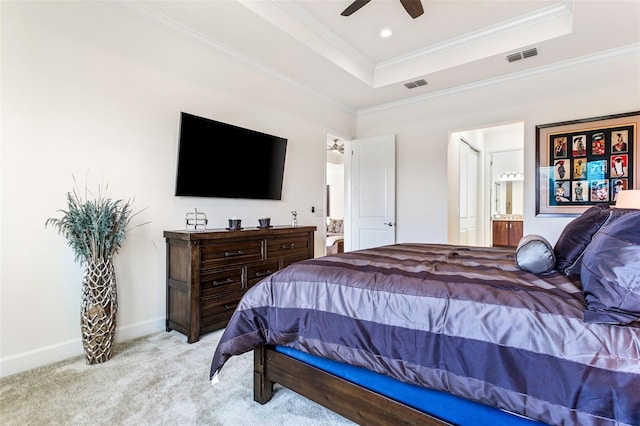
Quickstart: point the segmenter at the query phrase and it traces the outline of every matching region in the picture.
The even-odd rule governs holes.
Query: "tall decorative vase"
[[[83,278],[82,289],[81,322],[82,341],[87,364],[98,364],[109,360],[112,355],[112,348],[116,327],[117,297],[116,278],[112,258],[106,260],[92,261],[87,264]]]

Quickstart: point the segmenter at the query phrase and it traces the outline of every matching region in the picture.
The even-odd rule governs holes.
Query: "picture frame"
[[[577,216],[593,205],[602,204],[614,205],[617,194],[622,189],[638,189],[640,185],[638,177],[638,128],[640,124],[640,111],[625,113],[539,125],[536,126],[536,216]]]

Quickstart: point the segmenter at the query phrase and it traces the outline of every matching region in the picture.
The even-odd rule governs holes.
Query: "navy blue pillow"
[[[566,225],[555,245],[554,250],[556,262],[556,268],[559,272],[568,276],[580,276],[580,265],[583,253],[595,234],[605,223],[608,220],[611,210],[607,204],[598,204],[586,210],[583,214]]]
[[[581,269],[581,279],[587,307],[584,316],[584,321],[590,323],[627,324],[634,321],[640,320],[640,210],[634,210],[612,209],[615,213],[610,221],[600,229],[584,252]]]

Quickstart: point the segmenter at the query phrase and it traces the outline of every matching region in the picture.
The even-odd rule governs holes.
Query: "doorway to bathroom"
[[[453,244],[465,244],[483,246],[493,246],[494,222],[499,220],[506,221],[519,221],[518,228],[522,229],[524,197],[523,191],[524,171],[524,122],[515,123],[454,132],[450,133],[449,144],[449,180],[448,189],[450,200],[448,204],[448,243]],[[468,189],[471,182],[473,186],[472,190]]]

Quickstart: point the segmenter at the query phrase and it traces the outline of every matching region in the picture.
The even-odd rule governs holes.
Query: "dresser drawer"
[[[298,235],[293,235],[270,238],[267,241],[267,259],[273,259],[287,257],[301,257],[308,256],[310,251],[308,234],[300,234]]]
[[[266,277],[270,275],[279,269],[279,264],[278,260],[273,262],[263,262],[255,265],[247,266],[247,287],[251,287]]]
[[[244,293],[242,290],[237,292],[225,293],[225,294],[213,297],[206,298],[202,298],[200,303],[201,325],[202,326],[215,322],[217,322],[220,317],[226,315],[231,316],[231,315],[237,306]]]
[[[200,332],[205,333],[225,327],[228,322],[233,314],[234,310],[232,309],[224,309],[211,314],[205,316],[201,316],[200,321]]]
[[[262,240],[256,238],[255,240],[233,241],[221,241],[211,244],[203,243],[200,249],[201,257],[201,270],[211,269],[229,265],[242,264],[249,262],[262,260]]]
[[[231,292],[242,290],[242,267],[238,267],[236,268],[220,270],[204,271],[201,272],[201,282],[200,286],[201,290],[201,299],[205,299],[209,297]]]

